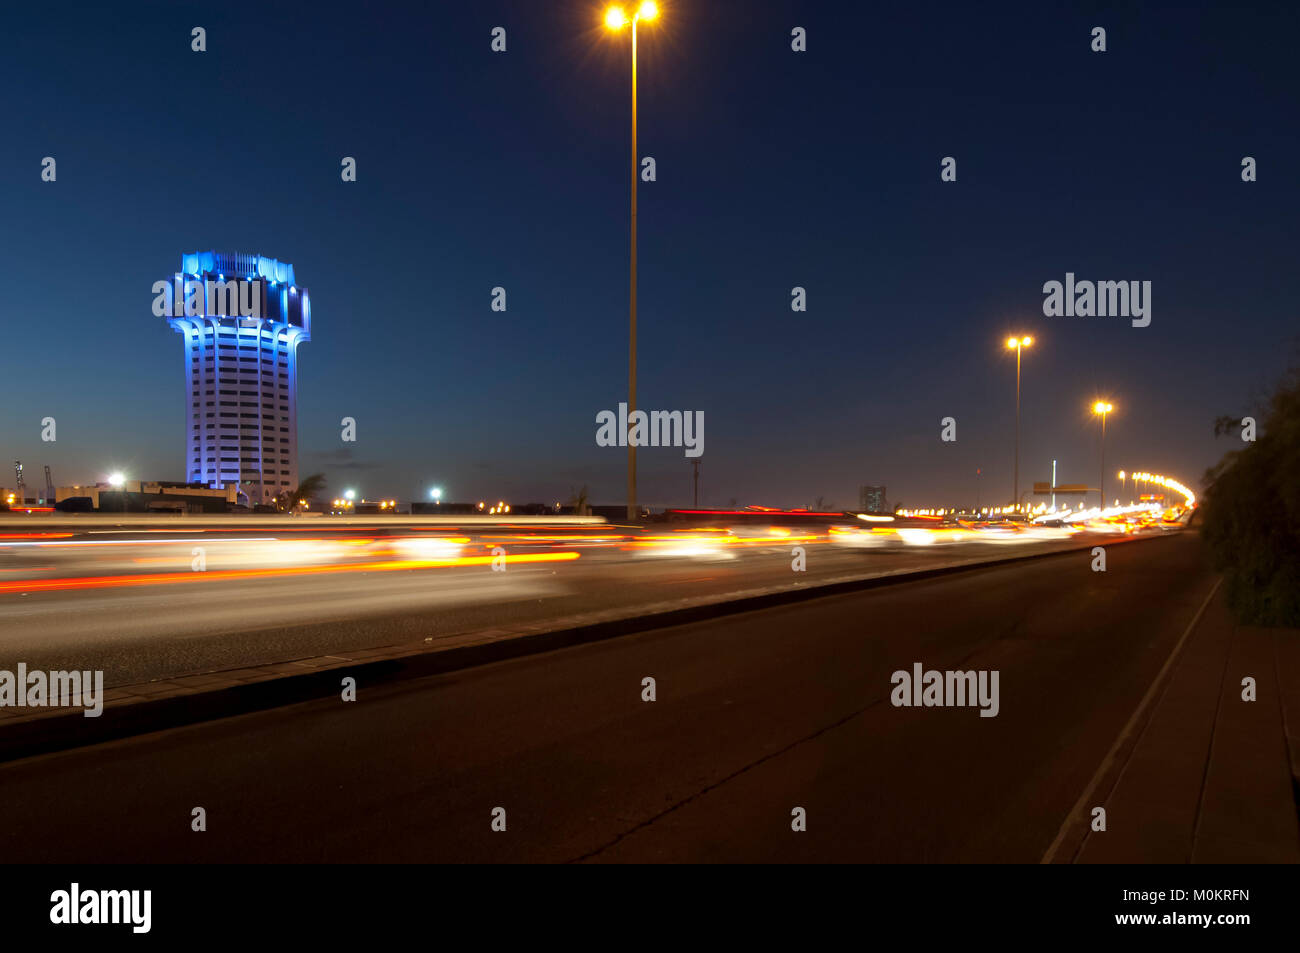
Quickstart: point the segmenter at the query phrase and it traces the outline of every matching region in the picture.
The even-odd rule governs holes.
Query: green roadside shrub
[[[1206,492],[1203,498],[1202,532],[1216,568],[1223,573],[1227,603],[1239,622],[1258,625],[1300,627],[1300,367],[1288,372],[1271,397],[1263,420],[1258,421],[1256,439],[1229,453],[1205,475]],[[1240,420],[1227,425],[1222,417],[1215,430],[1240,429]]]

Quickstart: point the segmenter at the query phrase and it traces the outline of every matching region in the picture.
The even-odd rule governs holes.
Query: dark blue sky
[[[1002,343],[1009,330],[1036,336],[1025,365],[1021,485],[1048,478],[1055,457],[1062,482],[1095,482],[1098,438],[1086,406],[1098,395],[1112,399],[1106,466],[1159,470],[1193,484],[1229,445],[1211,435],[1216,415],[1245,412],[1294,356],[1300,176],[1296,9],[937,4],[890,10],[872,4],[664,0],[660,23],[641,32],[641,154],[656,157],[659,180],[640,188],[640,407],[705,411],[705,502],[856,505],[859,484],[886,483],[891,500],[914,505],[972,500],[979,466],[985,503],[1010,497],[1015,362]],[[151,313],[151,283],[176,271],[183,252],[219,248],[289,260],[312,295],[314,339],[300,350],[300,471],[325,470],[332,488],[408,498],[438,483],[451,499],[557,500],[584,483],[598,502],[623,500],[625,451],[595,446],[596,413],[626,399],[628,45],[603,31],[598,2],[20,5],[9,10],[0,48],[5,119],[0,158],[0,310],[4,325],[0,445],[33,476],[48,462],[60,484],[98,479],[115,467],[142,478],[182,479],[185,412],[181,338]],[[1153,282],[1153,323],[1139,330],[1121,318],[1044,318],[1041,286],[1065,276]],[[679,448],[641,451],[642,502],[689,503],[691,467]],[[940,418],[958,418],[958,442],[939,442]],[[357,418],[358,443],[339,442],[341,417]],[[340,182],[341,157],[357,157],[358,182]],[[791,27],[808,29],[808,53],[790,51]],[[940,182],[940,158],[957,158],[958,182]],[[58,419],[57,444],[39,441],[43,416]],[[1091,27],[1108,29],[1108,52],[1089,50]],[[808,289],[808,312],[789,310],[792,286]],[[1240,181],[1244,155],[1259,160],[1259,182]],[[191,27],[207,28],[207,53],[190,51]],[[508,289],[507,313],[488,309],[495,285]],[[58,159],[57,183],[39,181],[45,155]],[[490,52],[492,27],[507,29],[507,53]]]

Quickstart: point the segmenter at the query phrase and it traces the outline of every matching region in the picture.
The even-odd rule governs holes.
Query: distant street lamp
[[[1092,412],[1101,417],[1101,444],[1100,448],[1101,466],[1099,493],[1100,506],[1104,511],[1104,445],[1106,421],[1107,414],[1113,410],[1113,404],[1102,401],[1096,401],[1092,407]]]
[[[1126,473],[1124,470],[1120,470],[1118,475],[1121,480],[1121,496],[1123,496],[1125,492],[1126,482]]]
[[[1015,452],[1013,486],[1013,499],[1018,507],[1019,501],[1018,476],[1019,452],[1020,420],[1021,366],[1021,350],[1032,345],[1033,339],[1029,336],[1007,338],[1007,348],[1016,350],[1016,414],[1015,437]]]
[[[123,489],[125,482],[125,475],[118,471],[109,474],[108,480],[109,484],[117,491],[121,493],[121,504],[122,512],[126,512],[126,504],[125,493]]]
[[[429,489],[429,497],[439,504],[442,493],[441,488],[436,487]]]
[[[651,0],[645,0],[629,20],[621,7],[613,6],[607,10],[604,23],[608,29],[616,31],[631,22],[631,206],[630,229],[630,289],[629,386],[628,417],[629,423],[636,408],[637,347],[637,188],[639,163],[637,141],[637,22],[655,20],[658,15],[657,5]],[[627,519],[631,521],[637,518],[636,491],[636,448],[629,435],[628,444]]]

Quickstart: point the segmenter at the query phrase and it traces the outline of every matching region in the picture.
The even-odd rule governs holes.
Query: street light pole
[[[1113,409],[1113,405],[1103,401],[1096,401],[1092,408],[1093,413],[1101,416],[1101,445],[1100,449],[1101,465],[1099,492],[1101,509],[1105,510],[1104,497],[1104,475],[1105,471],[1104,456],[1104,445],[1107,414]]]
[[[637,17],[633,17],[631,33],[632,67],[631,98],[631,180],[630,251],[630,307],[629,340],[628,470],[627,487],[627,519],[630,523],[637,518],[636,448],[632,437],[633,429],[632,418],[636,408],[637,351],[637,203],[638,181],[637,108]]]
[[[1013,498],[1019,503],[1018,478],[1019,444],[1021,414],[1020,409],[1021,377],[1021,348],[1018,343],[1016,350],[1016,413],[1015,436],[1015,454],[1013,484]]]
[[[628,434],[627,519],[631,521],[637,518],[636,448],[632,440],[635,426],[632,421],[636,406],[637,357],[637,199],[639,162],[637,136],[637,29],[639,21],[656,19],[659,10],[653,0],[644,0],[630,19],[631,29],[631,147],[630,258],[628,412]],[[610,30],[619,30],[630,22],[620,6],[607,9],[604,23]]]
[[[1099,489],[1101,509],[1105,510],[1104,499],[1104,474],[1105,470],[1104,457],[1104,447],[1106,423],[1106,412],[1103,411],[1101,425],[1101,445],[1100,450],[1101,464],[1100,485]]]
[[[1032,343],[1032,338],[1028,336],[1009,338],[1007,342],[1008,348],[1014,348],[1016,352],[1016,404],[1015,447],[1013,489],[1013,505],[1017,510],[1019,506],[1018,471],[1019,457],[1020,420],[1021,416],[1020,406],[1021,384],[1021,352],[1023,347],[1029,347]]]

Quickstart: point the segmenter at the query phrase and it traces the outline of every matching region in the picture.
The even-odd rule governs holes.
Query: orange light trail
[[[486,556],[462,557],[440,560],[405,560],[330,566],[251,570],[216,570],[200,572],[157,573],[0,582],[0,592],[20,592],[110,588],[219,580],[262,578],[348,572],[385,571],[459,567],[489,564],[500,557],[508,564],[578,560],[580,554],[576,552],[552,553],[508,555],[502,557]]]

